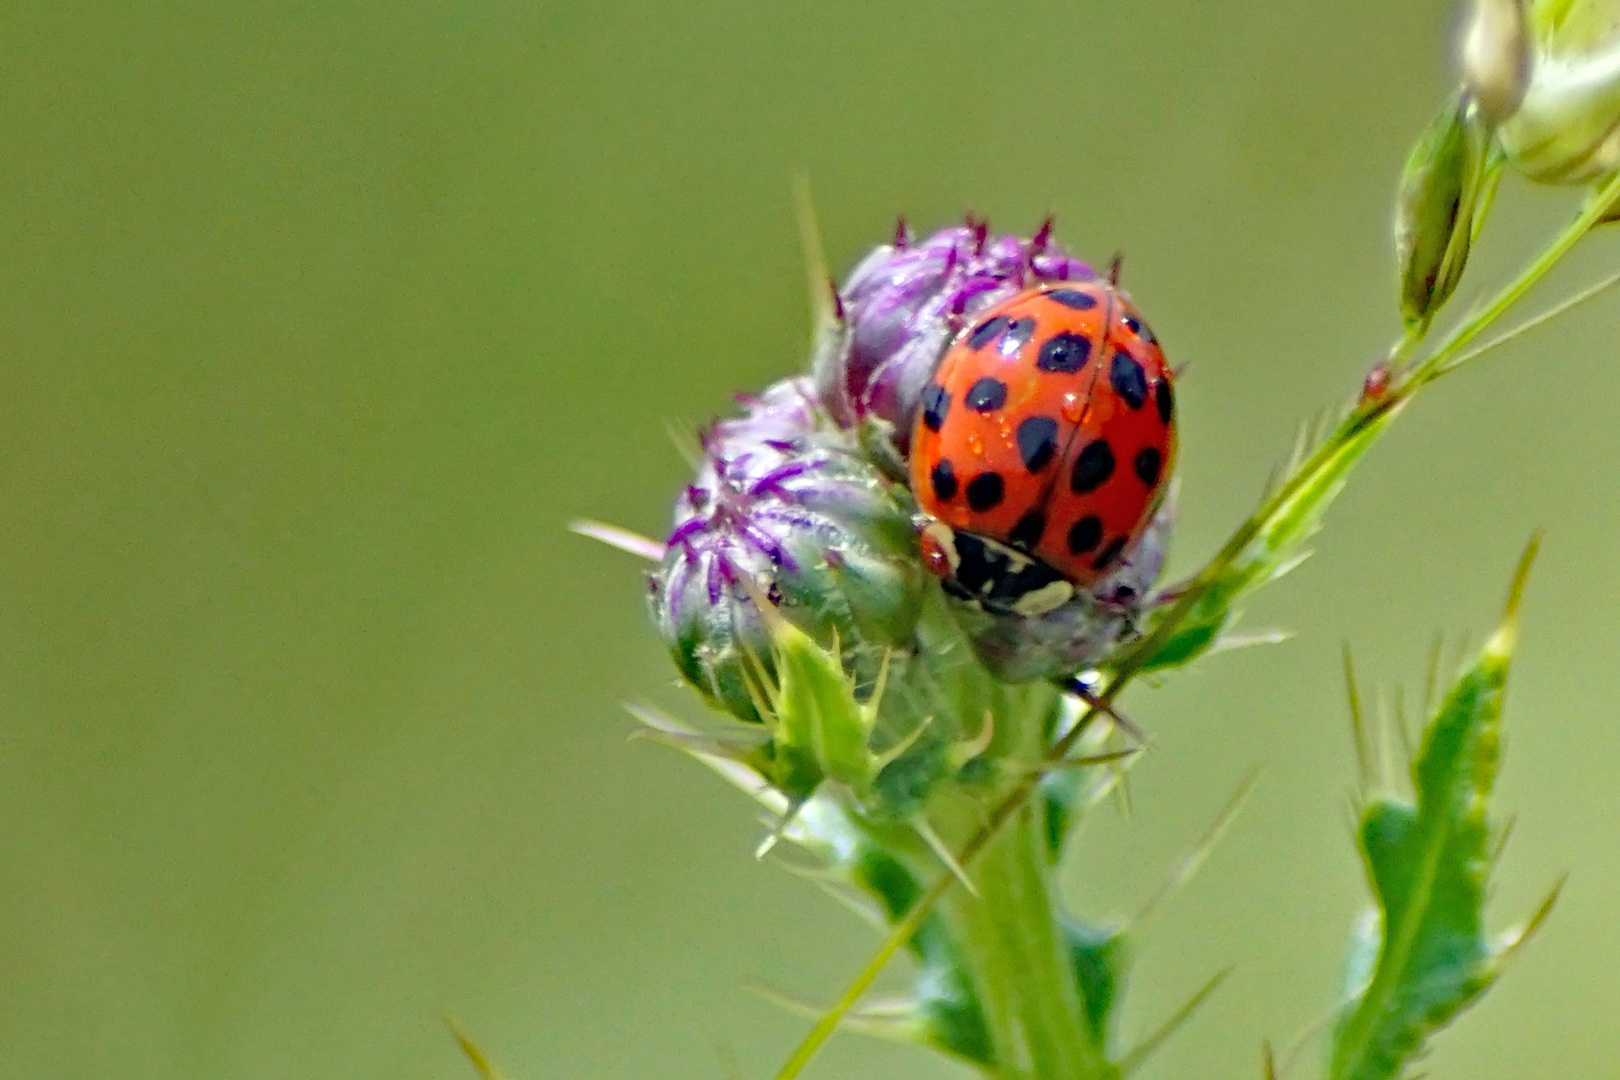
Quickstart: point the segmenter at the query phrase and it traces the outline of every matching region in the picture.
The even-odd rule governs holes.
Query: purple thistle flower
[[[779,381],[757,398],[740,397],[744,415],[715,423],[701,437],[704,456],[696,477],[677,499],[673,527],[661,565],[651,577],[649,603],[653,619],[687,679],[720,707],[745,720],[760,720],[750,683],[771,664],[771,642],[755,603],[764,601],[826,647],[836,642],[857,677],[873,677],[885,648],[909,644],[922,599],[924,576],[916,556],[910,500],[903,487],[887,479],[859,453],[850,433],[834,425],[819,406],[808,378]]]
[[[873,419],[890,427],[892,444],[903,455],[908,451],[911,428],[921,394],[951,337],[979,312],[1041,281],[1085,280],[1096,276],[1089,266],[1053,245],[1049,221],[1028,239],[1009,234],[990,236],[987,224],[970,218],[966,224],[941,230],[915,243],[902,219],[892,243],[876,248],[854,269],[838,294],[848,335],[841,348],[824,355],[815,374],[816,389],[832,416],[845,427]]]

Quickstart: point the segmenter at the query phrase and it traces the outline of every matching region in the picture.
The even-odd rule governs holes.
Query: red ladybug
[[[921,543],[925,562],[942,578],[948,593],[992,611],[1031,616],[1053,611],[1108,574],[1139,537],[1167,489],[1175,455],[1174,400],[1170,371],[1158,343],[1128,299],[1107,281],[1050,283],[1021,293],[988,310],[949,346],[922,398],[912,442],[911,487],[926,518]]]

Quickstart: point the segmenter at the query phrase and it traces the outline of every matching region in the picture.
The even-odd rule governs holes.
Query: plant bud
[[[1495,174],[1487,162],[1488,145],[1467,99],[1455,100],[1423,133],[1410,155],[1402,175],[1397,196],[1394,232],[1402,313],[1410,325],[1430,319],[1451,295],[1463,272],[1471,246],[1480,194]]]
[[[903,225],[892,243],[875,248],[853,271],[839,293],[848,332],[839,350],[819,358],[814,376],[817,390],[835,419],[848,428],[867,421],[882,424],[897,452],[906,455],[919,399],[952,335],[981,311],[1042,280],[1082,280],[1096,276],[1086,264],[1071,257],[1051,242],[1049,224],[1027,239],[1011,235],[990,236],[986,224],[970,220],[966,225],[940,230],[919,243],[911,240]]]
[[[1495,125],[1507,121],[1518,108],[1525,94],[1531,74],[1531,60],[1528,19],[1521,0],[1475,0],[1461,44],[1461,64],[1466,88],[1488,122]]]
[[[1613,0],[1540,0],[1529,9],[1530,31],[1536,42],[1531,75],[1518,109],[1498,130],[1498,140],[1510,163],[1533,181],[1555,184],[1582,184],[1620,168],[1620,4]]]
[[[755,602],[765,602],[824,648],[838,648],[846,665],[863,681],[874,678],[885,649],[909,643],[923,595],[923,575],[915,557],[910,498],[904,488],[884,478],[858,451],[851,435],[832,424],[816,404],[808,379],[778,382],[759,398],[746,401],[744,415],[717,423],[702,438],[704,457],[695,480],[677,500],[672,531],[662,563],[650,577],[650,613],[683,675],[715,704],[743,720],[759,721],[760,678],[772,676],[772,640]]]

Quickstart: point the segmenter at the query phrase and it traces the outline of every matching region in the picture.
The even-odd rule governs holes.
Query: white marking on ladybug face
[[[1053,581],[1020,597],[1012,606],[1015,613],[1028,617],[1038,616],[1054,610],[1066,604],[1074,595],[1074,586],[1067,581]]]
[[[1032,559],[1020,554],[1017,550],[997,543],[996,547],[1006,556],[1008,572],[1014,574],[1020,573],[1032,564]]]

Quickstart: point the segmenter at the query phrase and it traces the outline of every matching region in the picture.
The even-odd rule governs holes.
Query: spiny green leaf
[[[1482,908],[1492,848],[1486,810],[1498,763],[1500,719],[1520,595],[1537,544],[1533,540],[1521,560],[1502,625],[1453,685],[1429,721],[1410,769],[1413,797],[1409,802],[1387,793],[1370,799],[1361,817],[1359,840],[1378,908],[1360,922],[1349,964],[1349,1001],[1332,1035],[1331,1080],[1384,1080],[1395,1077],[1431,1036],[1482,992],[1500,972],[1505,946],[1485,939]]]
[[[1142,672],[1181,666],[1215,645],[1234,616],[1237,604],[1253,590],[1287,572],[1300,559],[1302,546],[1315,533],[1324,514],[1345,485],[1351,469],[1362,458],[1396,414],[1396,407],[1357,410],[1302,463],[1288,484],[1269,497],[1244,530],[1245,541],[1224,560],[1219,557],[1210,564],[1214,572],[1207,578],[1201,576],[1186,587],[1196,595],[1178,625],[1139,666]],[[1161,607],[1160,618],[1175,605]]]

